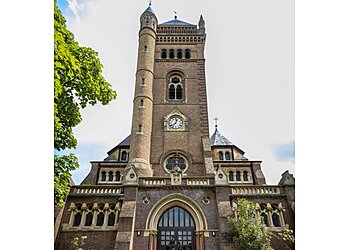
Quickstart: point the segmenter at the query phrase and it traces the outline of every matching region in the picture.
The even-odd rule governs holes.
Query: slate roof
[[[149,7],[144,11],[144,13],[148,12],[154,14],[155,16],[155,13],[151,7],[151,5],[147,6]]]
[[[210,141],[210,145],[213,146],[233,146],[233,143],[231,142],[219,132],[217,128],[216,127],[214,134],[211,136]]]
[[[193,26],[195,25],[179,20],[175,17],[175,19],[168,21],[164,23],[160,24],[160,26]]]
[[[128,136],[121,142],[117,145],[117,147],[122,146],[130,146],[130,141],[131,135]]]

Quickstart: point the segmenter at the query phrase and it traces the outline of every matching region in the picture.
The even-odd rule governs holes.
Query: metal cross
[[[216,117],[214,118],[215,122],[215,128],[217,128],[218,124],[217,126],[217,121],[220,120]]]

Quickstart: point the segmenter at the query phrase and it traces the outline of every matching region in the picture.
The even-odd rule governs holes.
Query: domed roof
[[[159,25],[164,26],[193,26],[193,24],[188,23],[177,19],[176,15],[174,19],[161,24]]]

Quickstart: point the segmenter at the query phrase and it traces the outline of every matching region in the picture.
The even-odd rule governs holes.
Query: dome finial
[[[152,4],[152,0],[149,0],[149,6],[153,5]]]
[[[175,14],[174,19],[177,20],[177,11],[174,11]]]

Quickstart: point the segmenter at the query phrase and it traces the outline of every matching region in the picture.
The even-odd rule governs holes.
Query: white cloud
[[[262,166],[268,183],[277,183],[282,173],[287,169],[294,174],[294,163],[278,162],[271,149],[272,145],[283,144],[294,140],[294,1],[265,0],[239,1],[222,1],[218,4],[212,1],[195,0],[191,1],[181,0],[175,1],[165,0],[163,1],[154,1],[152,5],[160,22],[168,21],[173,18],[173,10],[177,10],[179,19],[196,24],[201,13],[206,21],[207,34],[206,53],[206,68],[209,117],[212,131],[214,116],[219,118],[219,130],[230,140],[245,151],[249,159],[263,160]],[[78,14],[73,16],[66,13],[68,27],[74,34],[81,45],[90,47],[99,52],[99,57],[104,67],[103,71],[104,75],[118,93],[117,100],[104,108],[100,105],[89,107],[82,112],[83,122],[73,130],[80,143],[101,143],[110,149],[130,133],[132,106],[136,66],[139,17],[147,6],[147,2],[139,1],[92,0],[72,1],[72,9]]]

